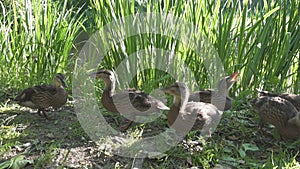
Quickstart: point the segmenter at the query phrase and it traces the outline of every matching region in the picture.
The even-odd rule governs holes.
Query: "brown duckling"
[[[294,94],[289,94],[285,93],[281,94],[270,93],[272,92],[258,90],[258,93],[259,91],[260,95],[265,96],[276,97],[280,97],[285,99],[292,103],[296,108],[299,112],[300,110],[300,95]]]
[[[170,110],[164,103],[157,99],[145,93],[135,89],[131,89],[123,90],[115,94],[115,84],[116,80],[115,76],[113,72],[109,70],[100,70],[96,72],[89,75],[94,77],[99,78],[105,82],[105,88],[102,95],[101,102],[104,108],[108,111],[116,113],[120,113],[130,118],[128,124],[121,128],[121,130],[126,130],[132,123],[136,116],[140,116],[140,115],[144,116],[156,112],[163,110]]]
[[[228,95],[228,93],[230,89],[237,80],[238,72],[236,72],[231,75],[223,78],[218,82],[218,90],[216,91],[209,89],[198,91],[195,92],[190,95],[189,100],[190,101],[200,102],[211,103],[216,106],[219,110],[227,110],[231,108],[232,106],[232,100]]]
[[[164,92],[174,96],[173,104],[170,109],[167,116],[169,126],[173,128],[177,131],[181,133],[187,133],[190,129],[195,130],[201,130],[201,134],[204,136],[211,136],[211,130],[214,129],[220,120],[222,115],[222,111],[219,111],[216,106],[208,103],[200,102],[188,102],[189,95],[189,91],[188,87],[185,83],[177,82],[172,85],[162,89]]]
[[[67,87],[67,85],[65,81],[64,75],[60,73],[59,73],[54,76],[53,83],[53,85],[45,84],[32,87],[25,89],[17,96],[15,100],[19,105],[31,108],[32,109],[38,109],[38,114],[42,116],[42,115],[49,120],[50,119],[45,112],[45,109],[50,107],[54,108],[58,108],[62,106],[66,103],[67,99],[67,93],[64,89],[63,87]]]
[[[282,138],[289,139],[295,139],[300,137],[300,114],[294,106],[294,105],[290,103],[290,102],[283,98],[279,97],[278,97],[261,96],[251,101],[251,105],[254,110],[254,111],[258,112],[261,119],[260,126],[261,127],[263,127],[264,123],[269,123],[275,126],[276,129]]]

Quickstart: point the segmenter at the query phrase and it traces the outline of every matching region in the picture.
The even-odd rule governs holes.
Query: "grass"
[[[267,128],[267,135],[263,136],[257,129],[258,116],[245,104],[251,98],[256,96],[255,88],[282,92],[299,93],[300,83],[300,62],[299,58],[300,34],[299,28],[300,6],[298,1],[285,0],[281,1],[221,1],[201,0],[175,1],[171,0],[147,1],[132,1],[125,0],[113,1],[105,0],[101,1],[93,0],[78,3],[71,1],[24,1],[0,1],[1,12],[0,19],[0,119],[0,155],[1,163],[15,161],[37,168],[51,166],[80,168],[80,165],[92,168],[128,168],[141,165],[145,168],[185,168],[195,166],[202,168],[222,167],[243,168],[299,168],[299,141],[291,142],[278,141],[278,137],[271,128]],[[120,146],[108,137],[96,144],[92,142],[70,110],[61,112],[52,112],[57,119],[53,122],[45,122],[34,114],[14,105],[10,102],[18,92],[26,87],[42,83],[51,83],[52,76],[58,72],[66,73],[70,85],[78,66],[77,58],[80,45],[75,44],[83,39],[110,23],[117,21],[122,17],[144,13],[155,12],[158,18],[163,18],[162,13],[169,13],[185,22],[197,25],[195,34],[190,35],[196,37],[205,36],[202,42],[209,41],[216,51],[205,51],[199,54],[194,48],[192,38],[189,44],[184,40],[157,33],[138,33],[143,30],[133,29],[119,25],[118,29],[125,32],[139,32],[135,35],[128,37],[121,41],[115,39],[105,42],[113,48],[105,54],[99,67],[118,70],[122,87],[135,87],[150,93],[153,89],[168,85],[176,80],[170,74],[176,74],[179,79],[184,79],[184,70],[180,66],[184,64],[192,71],[189,77],[194,78],[198,86],[190,82],[194,89],[213,87],[208,71],[205,67],[205,52],[216,52],[222,63],[225,75],[240,70],[240,80],[232,89],[230,95],[235,98],[233,110],[225,113],[220,124],[210,140],[203,141],[192,131],[183,142],[159,157],[147,158],[143,160],[126,158],[113,155],[111,147]],[[137,124],[130,129],[126,137],[126,146],[134,145],[134,141],[152,135],[159,131],[164,131],[167,125],[164,115],[154,122],[143,124]],[[165,63],[174,56],[174,63],[169,65],[165,69],[175,68],[169,74],[162,70],[146,68],[150,66],[159,66],[159,63]],[[122,119],[104,111],[104,116],[117,127]],[[153,20],[146,18],[145,24],[153,23],[154,26],[160,22],[167,23],[162,20]],[[160,27],[159,31],[174,32],[173,27]],[[97,93],[102,93],[103,84],[96,82]],[[124,65],[124,60],[141,63],[129,66]],[[71,99],[71,86],[68,90]],[[78,163],[72,164],[72,160]]]

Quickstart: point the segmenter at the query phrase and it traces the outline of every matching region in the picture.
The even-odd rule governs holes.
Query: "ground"
[[[143,168],[186,168],[196,166],[200,168],[257,168],[263,166],[267,168],[290,165],[294,167],[299,165],[300,158],[299,151],[299,141],[289,142],[280,140],[273,131],[273,128],[267,128],[263,134],[257,129],[258,119],[254,113],[247,109],[242,110],[225,112],[221,121],[216,131],[211,138],[204,140],[198,137],[197,132],[192,132],[181,142],[170,150],[161,155],[143,159],[122,157],[115,155],[112,149],[122,144],[129,144],[133,147],[132,141],[150,136],[165,131],[167,126],[164,114],[158,120],[145,125],[141,124],[135,124],[121,137],[107,138],[98,142],[92,141],[82,128],[73,109],[71,104],[66,106],[61,110],[55,110],[48,113],[52,120],[48,120],[37,115],[36,111],[20,107],[14,104],[0,108],[0,130],[1,140],[0,156],[2,156],[0,162],[0,169],[2,164],[10,162],[17,157],[25,164],[20,167],[29,168],[130,168],[134,167]],[[122,121],[120,117],[108,113],[104,115],[109,123],[114,123]]]

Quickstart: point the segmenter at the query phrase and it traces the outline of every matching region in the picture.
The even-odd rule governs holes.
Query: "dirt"
[[[5,126],[13,125],[16,126],[16,130],[22,133],[21,136],[16,138],[17,142],[12,148],[10,152],[5,154],[0,160],[0,164],[5,161],[17,155],[21,154],[25,155],[26,159],[31,159],[35,162],[26,166],[25,168],[56,168],[60,167],[71,168],[114,168],[114,166],[120,166],[123,168],[130,168],[133,164],[133,159],[111,155],[107,155],[105,151],[94,142],[90,140],[89,136],[84,131],[81,127],[73,108],[70,106],[65,106],[62,110],[56,111],[51,111],[46,114],[52,119],[47,121],[47,119],[38,115],[36,111],[24,108],[16,107],[17,109],[0,112],[0,120],[6,119]],[[148,134],[152,132],[156,133],[163,128],[155,124],[145,128]],[[107,116],[106,120],[111,122],[120,121],[118,117],[114,120],[112,116]],[[137,159],[134,163],[138,163]]]
[[[71,105],[65,106],[62,110],[46,112],[52,120],[48,120],[40,116],[34,111],[29,109],[18,107],[8,110],[0,112],[0,119],[5,126],[16,126],[16,131],[23,133],[18,137],[13,140],[4,140],[4,143],[10,141],[14,143],[9,152],[5,154],[0,160],[0,164],[17,155],[23,154],[26,159],[33,160],[33,164],[28,164],[25,169],[38,168],[96,168],[127,168],[140,167],[146,165],[155,168],[164,166],[162,158],[161,160],[153,158],[139,159],[120,157],[109,151],[109,148],[117,145],[115,142],[122,144],[122,138],[114,138],[103,142],[99,144],[91,140],[84,130],[83,130]],[[216,140],[217,144],[221,144],[225,146],[230,142],[239,144],[241,140],[252,140],[252,143],[257,145],[261,148],[268,150],[268,148],[275,152],[278,146],[273,147],[279,143],[274,142],[272,134],[262,136],[256,132],[257,122],[253,121],[254,117],[245,117],[240,114],[230,114],[225,119],[224,117],[213,136],[216,138],[209,140],[212,142]],[[141,127],[137,124],[133,124],[129,131],[131,130],[131,136],[139,133],[134,133],[136,129],[142,129],[141,137],[149,137],[165,131],[167,127],[165,117],[163,116],[154,122],[148,123]],[[170,152],[193,154],[190,152],[196,152],[198,155],[202,150],[202,145],[197,142],[186,142],[182,141],[182,148],[174,147]],[[178,165],[187,166],[192,166],[189,159],[181,159],[175,155],[174,159],[168,158],[168,168],[178,168]],[[112,124],[116,130],[124,119],[121,118],[114,114],[104,114],[106,121]],[[239,118],[239,122],[245,122],[248,130],[236,130],[242,124],[238,123],[228,123],[235,120]],[[254,151],[255,154],[263,159],[268,158],[260,151]]]

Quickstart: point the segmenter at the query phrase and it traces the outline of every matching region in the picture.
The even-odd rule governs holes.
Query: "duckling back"
[[[287,100],[287,101],[291,102],[298,111],[300,111],[300,95],[294,94],[290,94],[286,93],[280,94],[270,93],[272,92],[258,90],[259,94],[262,96],[276,97],[280,97]]]
[[[57,108],[58,108],[65,104],[67,100],[67,92],[61,87],[56,87],[52,85],[38,85],[40,86],[36,86],[23,90],[15,99],[19,105],[27,107],[34,109],[42,109],[50,107]]]
[[[279,97],[283,98],[291,102],[299,112],[300,110],[300,95],[294,94],[280,94]]]
[[[201,135],[204,136],[208,136],[210,137],[212,132],[217,126],[222,116],[223,112],[219,110],[213,105],[208,103],[198,102],[188,102],[185,107],[185,109],[180,111],[180,107],[173,105],[170,110],[168,114],[168,122],[169,126],[176,130],[177,132],[184,133],[188,132],[189,129],[196,131],[197,130],[201,131]]]

